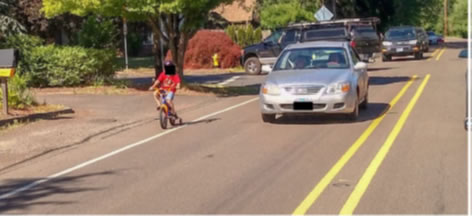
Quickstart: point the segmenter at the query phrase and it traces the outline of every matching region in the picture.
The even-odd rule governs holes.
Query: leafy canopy
[[[300,3],[296,1],[281,3],[273,4],[264,4],[261,11],[261,24],[264,28],[271,29],[277,28],[279,27],[283,27],[293,22],[310,21],[314,21],[314,15],[311,11],[307,11]]]

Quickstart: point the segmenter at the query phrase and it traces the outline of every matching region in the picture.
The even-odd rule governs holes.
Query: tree
[[[290,2],[273,4],[264,3],[261,13],[261,26],[268,29],[272,29],[285,26],[292,22],[311,21],[315,20],[312,13],[308,11],[299,3],[295,1]]]
[[[455,34],[464,38],[466,38],[468,33],[468,5],[467,0],[459,0],[454,4],[453,9],[453,11],[450,18],[451,19],[452,31]]]
[[[24,32],[25,30],[24,26],[19,23],[17,19],[13,16],[13,13],[11,9],[13,8],[14,1],[10,0],[0,1],[0,41],[3,40],[8,36],[19,33]]]
[[[210,11],[222,3],[230,3],[234,0],[43,0],[43,10],[47,17],[51,17],[66,13],[70,13],[83,16],[90,13],[106,16],[124,17],[130,20],[139,21],[146,21],[152,29],[154,34],[154,39],[156,62],[156,70],[160,70],[162,62],[157,51],[161,39],[167,43],[172,53],[172,58],[176,65],[179,74],[183,76],[183,65],[186,48],[189,40],[204,23]]]

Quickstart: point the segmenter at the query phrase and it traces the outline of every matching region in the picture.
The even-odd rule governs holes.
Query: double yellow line
[[[439,60],[444,53],[446,49],[447,48],[440,48],[442,49],[437,49],[433,52],[431,56],[427,61],[429,61],[435,58],[436,61],[440,61]]]
[[[388,110],[372,122],[369,126],[355,142],[344,154],[328,172],[294,211],[292,215],[304,215],[317,200],[321,194],[351,158],[365,142],[383,120],[388,112],[394,107],[413,83],[413,82],[417,77],[415,74],[405,85],[389,104]],[[430,77],[429,73],[423,81],[412,99],[398,121],[393,130],[382,147],[377,154],[356,186],[353,192],[341,210],[340,214],[352,214],[379,167],[406,121],[411,111],[415,105]]]

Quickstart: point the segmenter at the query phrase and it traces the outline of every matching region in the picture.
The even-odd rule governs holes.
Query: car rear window
[[[305,41],[309,41],[329,39],[338,39],[345,38],[347,37],[345,29],[318,29],[314,30],[308,30],[304,32],[303,36],[303,40]]]
[[[360,36],[367,37],[377,37],[377,33],[376,32],[373,28],[363,27],[361,28],[355,28],[354,31],[355,34]]]

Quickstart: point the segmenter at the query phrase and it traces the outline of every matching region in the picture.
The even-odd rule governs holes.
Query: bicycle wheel
[[[167,129],[167,124],[168,118],[167,114],[164,109],[161,108],[160,111],[160,125],[162,129]]]

